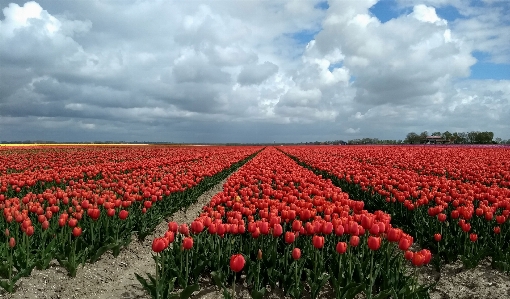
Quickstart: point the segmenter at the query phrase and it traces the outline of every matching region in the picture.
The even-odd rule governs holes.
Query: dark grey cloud
[[[267,61],[262,64],[258,65],[248,65],[243,67],[239,75],[237,80],[240,84],[245,85],[259,84],[263,82],[267,79],[274,74],[278,72],[278,66],[270,62]]]
[[[204,57],[187,57],[182,60],[179,60],[173,68],[173,74],[177,83],[189,82],[200,83],[214,83],[225,84],[229,83],[230,79],[230,74],[213,65],[209,64]]]

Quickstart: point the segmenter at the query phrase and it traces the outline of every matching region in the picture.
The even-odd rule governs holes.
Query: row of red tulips
[[[359,293],[364,293],[367,298],[428,298],[427,287],[417,285],[415,278],[406,271],[406,258],[413,266],[422,266],[431,260],[430,250],[423,250],[415,252],[410,250],[413,238],[400,229],[392,226],[390,215],[380,211],[370,213],[364,210],[364,202],[349,199],[348,195],[329,181],[298,165],[288,157],[274,148],[266,148],[229,178],[221,192],[215,195],[199,217],[189,225],[170,222],[168,232],[163,236],[152,241],[156,264],[156,278],[148,274],[149,280],[136,276],[153,298],[186,297],[198,289],[198,281],[202,273],[211,273],[212,279],[223,291],[224,296],[228,298],[232,296],[228,286],[243,277],[254,298],[261,298],[268,286],[281,288],[288,295],[299,299],[305,291],[315,299],[325,284],[330,284],[337,298],[352,298]]]
[[[441,147],[419,146],[414,147],[404,146],[370,146],[368,147],[351,147],[335,148],[328,150],[331,156],[336,156],[376,166],[384,166],[413,171],[423,175],[445,176],[451,179],[458,179],[474,183],[478,182],[484,185],[489,186],[510,187],[510,152],[508,148],[496,147],[491,148],[469,147]]]
[[[135,190],[143,186],[131,186],[135,183],[143,184],[147,183],[150,188],[155,183],[167,186],[168,192],[180,191],[199,182],[194,179],[196,174],[198,180],[205,175],[212,175],[219,168],[223,167],[223,161],[236,161],[242,151],[251,151],[247,148],[242,150],[233,148],[219,147],[148,147],[104,148],[85,147],[46,149],[40,149],[40,155],[31,156],[31,167],[23,171],[0,175],[0,198],[22,197],[28,193],[42,193],[50,187],[55,186],[64,189],[71,187],[78,182],[89,181],[95,181],[96,185],[87,186],[92,190],[99,188],[106,189],[111,188],[118,192],[130,190],[120,190],[121,188],[130,187]],[[62,154],[62,159],[48,159],[48,151]],[[17,148],[18,156],[32,153],[36,150],[21,149]]]
[[[15,190],[20,181],[13,185],[8,182],[9,187],[5,194],[0,194],[0,208],[2,212],[0,219],[0,251],[2,258],[0,262],[0,286],[9,291],[13,291],[16,282],[20,277],[29,275],[34,267],[45,269],[54,258],[74,276],[79,265],[87,262],[95,262],[105,251],[112,251],[116,257],[121,249],[129,243],[133,232],[141,239],[152,232],[155,226],[172,213],[193,203],[199,195],[225,177],[254,155],[258,148],[231,148],[227,149],[209,148],[194,149],[188,148],[179,148],[174,150],[184,155],[180,158],[169,149],[169,158],[157,155],[163,153],[160,148],[150,147],[148,148],[135,148],[141,151],[141,156],[131,153],[131,161],[122,161],[117,169],[110,163],[93,166],[99,175],[93,177],[85,173],[82,178],[68,177],[65,171],[56,180],[47,182],[37,181],[34,186],[23,186],[23,190]],[[19,194],[21,197],[7,197],[10,193]],[[40,193],[37,186],[43,186],[47,189]],[[76,153],[84,153],[83,149],[77,148]],[[18,174],[18,176],[27,175],[26,171]],[[4,177],[0,175],[0,181],[5,182]],[[139,160],[144,156],[149,157],[145,160]],[[146,153],[154,150],[151,155]]]
[[[455,261],[460,257],[466,267],[472,267],[487,256],[491,256],[494,267],[510,272],[510,256],[507,252],[510,239],[508,219],[510,212],[510,189],[495,185],[487,186],[483,183],[450,179],[432,174],[421,174],[410,168],[389,166],[388,163],[375,163],[371,160],[358,159],[360,153],[354,153],[353,147],[287,147],[284,151],[332,180],[350,194],[363,200],[369,210],[381,209],[391,214],[395,223],[413,235],[422,246],[433,250],[441,258],[434,261],[438,267],[443,262]],[[416,149],[412,147],[376,147],[380,149],[378,160],[384,153],[392,163],[396,163],[395,153],[407,150],[412,154]],[[482,153],[463,148],[452,148],[456,153],[466,150],[465,155]],[[355,147],[360,151],[374,151],[372,147]],[[440,152],[431,149],[430,155],[435,154],[440,161],[445,159],[437,156]],[[500,172],[504,173],[508,169],[503,167]],[[423,165],[428,164],[428,160],[422,160]],[[448,149],[442,149],[449,157]],[[403,164],[410,159],[405,159],[399,163]],[[509,161],[503,161],[503,166]],[[439,168],[436,173],[442,173]]]

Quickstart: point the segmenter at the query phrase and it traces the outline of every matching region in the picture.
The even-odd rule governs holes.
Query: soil
[[[86,265],[79,269],[75,278],[69,278],[66,270],[60,267],[56,261],[52,262],[50,268],[45,270],[34,270],[30,276],[19,280],[17,292],[11,295],[0,290],[0,298],[13,299],[19,299],[48,298],[55,299],[82,298],[149,299],[150,297],[143,289],[135,277],[135,272],[143,276],[147,272],[153,274],[155,273],[151,252],[151,243],[154,237],[162,236],[166,231],[168,221],[175,221],[179,223],[190,223],[198,216],[203,206],[209,202],[213,195],[221,191],[226,179],[199,197],[197,202],[186,210],[179,211],[158,226],[153,234],[140,243],[135,237],[128,247],[122,250],[119,256],[115,258],[109,253],[104,254],[96,263]],[[426,282],[438,281],[436,287],[430,291],[431,299],[499,299],[510,298],[510,276],[490,268],[490,260],[486,260],[475,268],[467,270],[459,263],[444,266],[440,274],[431,267],[420,268],[419,275],[420,280]],[[205,278],[201,285],[201,290],[193,295],[193,299],[209,299],[222,298],[222,293]],[[236,288],[238,298],[251,298],[245,285],[239,284]],[[285,298],[279,289],[268,292],[268,298]],[[334,294],[326,289],[320,297],[325,298],[333,298]],[[355,298],[362,298],[365,296],[359,295]]]

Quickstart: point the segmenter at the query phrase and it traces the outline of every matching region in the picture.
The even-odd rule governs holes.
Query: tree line
[[[434,132],[430,134],[426,131],[419,134],[412,132],[408,133],[403,143],[414,144],[424,143],[424,142],[428,136],[435,136],[440,137],[448,143],[459,144],[495,144],[510,143],[510,140],[503,140],[499,138],[494,139],[494,133],[489,131],[455,132],[452,133],[448,131],[442,132]]]
[[[352,145],[375,144],[387,145],[398,144],[421,144],[427,142],[426,138],[430,136],[436,136],[441,137],[442,141],[441,143],[460,144],[510,144],[510,139],[506,140],[499,138],[494,138],[494,133],[489,131],[453,132],[446,131],[442,133],[440,132],[434,132],[430,135],[427,130],[419,134],[414,132],[409,132],[404,140],[394,140],[374,138],[361,138],[345,141],[339,140],[318,142],[320,141],[310,142],[306,142],[306,144],[317,145],[321,144],[324,145],[346,145],[344,144]]]

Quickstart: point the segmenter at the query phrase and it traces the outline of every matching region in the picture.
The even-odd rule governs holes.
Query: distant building
[[[428,136],[424,139],[422,139],[421,143],[424,144],[447,144],[451,142],[445,139],[440,136]]]

